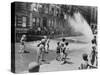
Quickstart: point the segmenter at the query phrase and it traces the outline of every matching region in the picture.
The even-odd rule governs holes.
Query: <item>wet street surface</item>
[[[83,44],[85,43],[70,43],[69,45],[68,58],[66,64],[62,64],[64,65],[60,64],[63,63],[56,60],[56,48],[57,44],[56,46],[57,41],[55,40],[51,40],[50,45],[50,51],[47,55],[46,53],[45,56],[46,61],[50,63],[51,64],[43,64],[41,65],[39,70],[40,72],[53,71],[58,71],[73,70],[77,70],[80,65],[80,64],[82,61],[82,54],[84,53],[88,53],[91,51],[89,50],[91,45],[88,43]],[[15,46],[15,61],[16,73],[25,72],[23,71],[28,71],[29,64],[32,62],[36,62],[37,56],[37,51],[38,53],[37,48],[37,42],[26,42],[25,45],[25,50],[29,51],[29,53],[18,53],[18,52],[20,49],[20,43],[16,43]]]

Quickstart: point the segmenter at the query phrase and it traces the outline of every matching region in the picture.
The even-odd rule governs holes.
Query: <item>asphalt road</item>
[[[69,45],[68,58],[71,58],[69,59],[68,59],[68,63],[67,63],[63,65],[60,64],[62,63],[55,60],[56,58],[56,51],[55,53],[56,49],[57,44],[56,46],[56,44],[57,40],[51,40],[50,44],[50,48],[51,52],[49,54],[45,54],[45,59],[49,62],[51,63],[49,64],[44,64],[40,66],[40,70],[39,70],[40,72],[53,71],[57,71],[72,70],[77,70],[80,65],[80,64],[82,61],[82,54],[85,53],[89,53],[90,51],[91,44],[89,43],[70,43]],[[38,42],[26,42],[25,46],[25,50],[30,51],[30,53],[19,54],[18,52],[20,49],[20,44],[18,43],[15,44],[15,61],[16,59],[15,63],[16,69],[16,73],[21,73],[19,72],[27,71],[30,63],[32,62],[36,62],[37,54],[37,48],[36,46]]]

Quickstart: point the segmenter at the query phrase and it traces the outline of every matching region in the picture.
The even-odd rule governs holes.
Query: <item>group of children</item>
[[[65,41],[67,40],[63,38],[62,41],[58,41],[57,44],[56,54],[57,54],[56,60],[59,61],[63,61],[63,64],[66,63],[66,58],[68,54],[67,52],[68,48],[67,47],[69,43]],[[50,39],[45,36],[40,42],[37,46],[38,47],[38,51],[39,51],[37,55],[38,55],[37,61],[39,62],[37,63],[46,62],[45,58],[44,60],[44,55],[49,52],[49,45]]]
[[[93,45],[92,48],[91,54],[90,55],[86,54],[83,54],[82,57],[83,61],[80,66],[79,69],[84,69],[93,68],[97,68],[97,64],[98,66],[97,61],[97,56],[96,45]],[[68,61],[66,61],[68,54],[68,50],[69,50],[68,46],[70,44],[65,40],[67,39],[63,38],[62,41],[58,41],[57,44],[56,55],[57,53],[56,60],[59,61],[63,61],[62,65],[63,64],[64,64]],[[37,54],[38,52],[37,56],[38,54],[37,58],[38,56],[37,61],[40,65],[41,63],[42,62],[46,62],[44,58],[44,55],[49,52],[49,45],[50,39],[46,37],[48,36],[44,36],[44,37],[37,46],[38,47],[38,51]],[[29,51],[25,50],[25,41],[26,35],[22,35],[22,37],[20,41],[20,48],[19,52],[22,53],[29,53]],[[93,42],[92,40],[92,44],[96,44]]]
[[[69,43],[65,40],[67,39],[63,38],[62,41],[58,41],[57,46],[56,52],[57,54],[56,60],[61,61],[63,61],[62,65],[63,64],[67,63],[66,62],[66,59],[68,55],[68,52],[66,52],[70,49],[68,47]]]
[[[44,55],[48,53],[49,51],[49,45],[50,39],[46,36],[43,37],[43,38],[37,46],[38,47],[38,51],[37,54],[38,52],[37,57],[37,62],[41,64],[41,62],[46,62],[45,58],[44,60]],[[57,44],[56,54],[57,54],[56,60],[61,61],[63,61],[64,64],[66,62],[66,58],[68,54],[67,53],[68,48],[67,47],[69,43],[67,42],[66,41],[63,37],[62,41],[58,41]],[[20,42],[20,48],[19,53],[26,53],[29,51],[25,50],[25,43],[26,35],[22,35]]]
[[[49,38],[46,37],[48,36],[44,36],[43,38],[37,46],[38,48],[38,50],[37,54],[38,52],[37,56],[38,54],[37,58],[38,56],[37,61],[39,63],[43,61],[44,63],[45,61],[44,57],[45,53],[48,53],[49,47]],[[23,34],[20,41],[20,50],[17,52],[22,54],[23,53],[29,53],[29,51],[25,50],[25,46],[26,36],[27,35]]]

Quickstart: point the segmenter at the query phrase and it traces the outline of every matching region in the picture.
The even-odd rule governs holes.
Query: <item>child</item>
[[[64,56],[65,54],[65,58],[66,58],[68,54],[67,55],[67,51],[69,48],[68,47],[69,43],[65,41],[67,40],[63,38],[62,41],[63,41],[62,45],[62,49]]]
[[[49,47],[50,39],[48,38],[46,39],[45,48],[45,52],[48,53],[49,51]]]
[[[83,61],[80,66],[79,69],[87,69],[94,68],[98,68],[89,64],[88,55],[86,54],[84,54],[82,55]]]
[[[44,37],[37,46],[39,47],[41,45],[45,46],[44,47],[44,51],[46,51],[45,48],[46,50],[45,45],[46,47],[47,37],[45,35]]]
[[[65,59],[68,55],[67,51],[70,49],[68,47],[69,43],[67,41],[65,44],[65,48],[63,52],[65,55]]]
[[[22,35],[20,42],[20,51],[18,52],[24,52],[25,46],[25,41],[26,35]]]
[[[83,61],[80,66],[79,69],[88,69],[89,67],[88,59],[88,55],[87,54],[83,54],[82,57]]]
[[[44,52],[45,48],[43,44],[42,43],[38,45],[38,50],[39,48],[38,52],[37,57],[38,55],[37,61],[40,65],[42,60],[43,62],[44,60]]]
[[[37,62],[40,64],[41,64],[41,61],[47,63],[44,58],[44,56],[46,52],[45,47],[47,39],[48,38],[44,37],[37,46],[39,50],[37,51],[39,51],[38,54]]]
[[[26,36],[27,35],[23,34],[20,41],[20,51],[18,52],[23,53],[29,53],[29,51],[26,51],[25,48],[25,44]]]
[[[57,50],[56,51],[57,55],[56,60],[60,61],[60,56],[61,46],[59,41],[57,44]]]
[[[97,60],[97,56],[96,47],[94,46],[91,48],[93,49],[90,56],[91,56],[91,64],[94,65],[94,64]]]
[[[65,46],[69,45],[67,44],[68,45],[62,44],[61,50],[63,54],[62,59],[63,63],[61,64],[63,64],[67,63],[66,59],[68,55],[67,50],[69,49]]]

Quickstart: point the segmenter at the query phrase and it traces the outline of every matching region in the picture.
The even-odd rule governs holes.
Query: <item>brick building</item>
[[[69,36],[70,35],[70,31],[69,33],[67,32],[71,29],[69,27],[65,28],[66,23],[64,19],[64,18],[68,18],[67,17],[65,14],[71,15],[75,12],[73,11],[79,11],[85,18],[92,27],[93,23],[95,26],[97,23],[97,8],[87,7],[82,6],[78,7],[80,6],[66,5],[50,4],[36,3],[20,2],[15,2],[15,22],[16,36],[18,37],[18,41],[19,40],[22,34],[26,34],[29,33],[31,35],[58,35],[62,34],[62,32],[66,34],[66,32]]]
[[[32,3],[16,2],[15,5],[15,22],[16,36],[20,37],[18,38],[19,40],[22,34],[27,34],[28,31],[32,31],[32,34],[36,35],[40,34],[42,35],[46,35],[51,33],[58,32],[60,27],[61,29],[63,25],[63,19],[61,17],[61,13],[62,15],[60,5],[51,4],[47,4],[33,3]],[[37,33],[40,32],[42,33]]]

